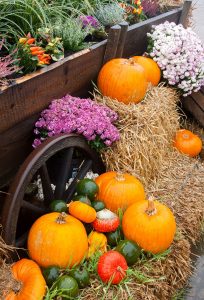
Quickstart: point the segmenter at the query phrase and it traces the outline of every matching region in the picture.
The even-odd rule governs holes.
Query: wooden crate
[[[108,39],[97,44],[87,49],[70,56],[41,70],[18,79],[12,86],[0,91],[0,188],[9,182],[9,181],[16,172],[19,166],[32,149],[33,130],[35,121],[38,119],[40,113],[53,99],[62,97],[67,93],[79,96],[87,96],[89,91],[92,89],[91,81],[95,81],[98,73],[104,63],[113,58],[122,56],[127,57],[136,54],[142,54],[146,49],[147,42],[146,37],[147,32],[151,31],[151,26],[162,23],[166,21],[172,21],[178,24],[186,19],[185,14],[186,10],[185,6],[182,8],[176,8],[168,12],[129,27],[126,22],[124,22],[111,28]]]
[[[182,99],[182,107],[194,117],[200,125],[204,128],[204,85],[199,92],[195,93],[193,93],[189,96]]]

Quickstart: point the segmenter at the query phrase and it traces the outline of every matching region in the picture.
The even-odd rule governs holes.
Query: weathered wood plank
[[[128,23],[125,21],[119,24],[121,28],[120,37],[118,42],[118,46],[117,51],[115,57],[118,58],[122,57],[125,44],[126,40],[126,38],[128,27]]]
[[[191,98],[193,98],[193,99],[201,109],[202,111],[203,109],[203,118],[204,116],[204,96],[202,92],[200,91],[196,92],[195,94],[195,92],[191,94]]]
[[[183,108],[187,110],[198,122],[203,128],[204,126],[204,112],[200,107],[194,100],[191,96],[189,96],[182,99],[182,102]]]
[[[114,25],[116,26],[111,27],[109,31],[107,43],[107,47],[106,48],[104,57],[103,62],[104,64],[110,60],[116,57],[116,56],[118,45],[119,40],[121,31],[121,27],[118,25]]]
[[[189,15],[190,9],[192,5],[192,1],[190,0],[186,0],[183,5],[183,7],[181,15],[179,20],[179,24],[182,24],[184,27],[185,29],[187,26],[187,20]]]
[[[49,104],[52,99],[61,97],[67,93],[82,95],[91,88],[91,81],[95,79],[102,65],[106,47],[106,43],[102,43],[99,47],[81,52],[82,55],[76,54],[54,64],[49,66],[42,70],[21,78],[12,86],[3,91],[0,95],[0,133],[6,130],[36,113],[40,112]]]
[[[129,57],[135,55],[140,55],[142,54],[146,51],[147,47],[147,33],[151,31],[152,27],[152,25],[157,25],[166,21],[173,22],[177,23],[178,24],[182,10],[182,8],[176,8],[171,11],[152,18],[140,23],[138,23],[129,27],[127,33],[125,45],[123,55],[125,57]]]
[[[38,114],[37,114],[20,123],[19,123],[3,133],[0,134],[0,187],[4,186],[9,183],[12,177],[14,176],[20,165],[25,159],[28,154],[32,151],[33,133],[34,125],[39,116]]]

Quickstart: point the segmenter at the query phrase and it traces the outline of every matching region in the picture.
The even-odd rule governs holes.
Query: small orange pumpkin
[[[96,218],[96,212],[94,208],[87,204],[80,201],[73,201],[75,202],[72,202],[68,205],[69,209],[69,213],[74,217],[82,221],[83,222],[88,223],[92,223]]]
[[[133,61],[127,59],[117,58],[119,59],[114,59],[106,63],[102,68],[98,76],[97,84],[99,89],[104,96],[107,96],[127,104],[131,102],[137,103],[141,101],[144,97],[147,89],[147,82],[144,71],[143,67]]]
[[[51,265],[62,267],[62,268],[71,267],[74,265],[79,264],[85,256],[88,249],[88,240],[85,228],[81,222],[75,218],[62,212],[61,214],[54,212],[43,215],[35,221],[30,230],[28,238],[28,249],[30,257],[37,262],[40,266],[44,267],[53,266]]]
[[[147,57],[141,56],[135,56],[130,59],[131,60],[132,60],[136,63],[140,65],[144,68],[145,75],[148,82],[151,82],[153,86],[157,86],[160,81],[161,77],[161,71],[157,63],[152,59]]]
[[[173,240],[175,234],[176,228],[176,224],[174,216],[171,210],[165,205],[151,199],[147,200],[141,201],[132,205],[128,208],[124,214],[122,222],[122,227],[124,234],[126,238],[133,241],[146,251],[151,252],[155,254],[165,251],[171,244]]]
[[[202,148],[202,142],[200,138],[192,132],[188,130],[182,129],[178,131],[177,131],[175,139],[173,143],[174,147],[176,147],[177,148],[179,152],[189,155],[190,157],[194,157],[198,155],[201,152]]]
[[[125,211],[127,207],[136,202],[145,199],[145,193],[144,188],[141,182],[133,176],[128,174],[123,174],[111,171],[113,172],[107,172],[97,177],[95,181],[99,187],[98,198],[105,203],[106,208],[112,211],[117,213],[119,208]]]
[[[12,274],[14,278],[18,283],[19,281],[19,287],[18,291],[12,291],[7,295],[5,300],[19,300],[23,299],[30,300],[42,300],[46,292],[46,283],[44,278],[39,267],[34,261],[27,259],[21,259],[12,265]]]

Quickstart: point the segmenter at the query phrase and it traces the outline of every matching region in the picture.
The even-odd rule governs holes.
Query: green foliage
[[[86,27],[87,28],[83,28],[81,23],[78,19],[70,17],[64,20],[60,19],[57,20],[54,26],[54,35],[61,38],[63,41],[64,48],[65,50],[74,51],[78,51],[83,49],[88,45],[83,41],[90,32],[90,28]]]
[[[110,4],[104,5],[99,4],[95,12],[95,16],[103,26],[112,26],[121,22],[124,20],[124,16],[125,12],[124,11],[118,4],[119,3],[114,3]]]

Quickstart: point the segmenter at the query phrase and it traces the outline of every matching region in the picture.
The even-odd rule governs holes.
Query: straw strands
[[[158,176],[165,157],[172,151],[172,141],[179,126],[179,122],[180,116],[177,110],[177,103],[179,98],[174,90],[161,85],[161,86],[151,89],[147,94],[144,100],[138,104],[132,104],[126,105],[120,102],[114,100],[107,97],[95,96],[96,101],[105,104],[109,107],[117,112],[119,116],[119,120],[116,125],[120,132],[120,140],[114,144],[111,148],[106,149],[102,154],[102,157],[108,170],[122,171],[130,173],[139,178],[146,186],[156,176]]]

